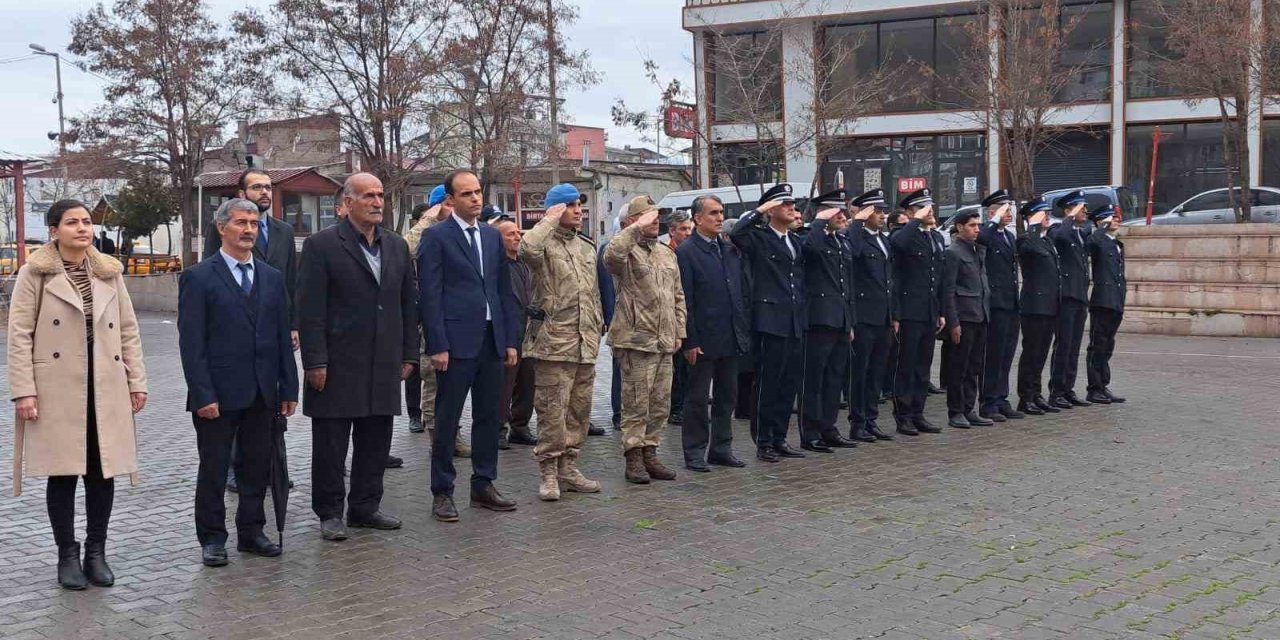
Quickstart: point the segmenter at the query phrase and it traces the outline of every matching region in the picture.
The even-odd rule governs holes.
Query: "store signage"
[[[899,178],[897,191],[900,193],[908,193],[927,188],[927,179],[924,177],[907,177],[903,178]]]
[[[697,137],[698,126],[696,105],[672,102],[665,107],[664,114],[664,125],[666,136],[674,138],[693,139]]]
[[[978,181],[977,177],[965,177],[963,183],[963,194],[968,195],[977,194],[978,188]]]

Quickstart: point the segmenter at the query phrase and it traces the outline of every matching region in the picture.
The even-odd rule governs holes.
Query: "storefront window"
[[[1280,188],[1280,119],[1269,119],[1264,121],[1263,128],[1262,157],[1261,185]]]
[[[885,110],[889,112],[927,110],[932,108],[932,92],[928,86],[932,84],[927,73],[920,67],[932,67],[934,62],[934,20],[928,19],[880,23],[879,56],[881,66],[887,77],[895,79],[889,88],[892,94],[885,100]],[[915,82],[906,82],[907,78],[919,79]]]
[[[785,180],[784,158],[782,148],[778,145],[749,143],[714,145],[712,152],[712,179],[714,187],[722,187],[758,184],[771,184]]]
[[[337,221],[335,213],[335,200],[333,196],[323,196],[319,198],[320,216],[320,220],[319,229],[322,230],[334,225]]]
[[[1161,214],[1198,193],[1228,186],[1228,173],[1224,160],[1221,124],[1216,122],[1160,125],[1161,136],[1155,173],[1154,214]],[[1139,206],[1145,207],[1152,160],[1154,125],[1128,126],[1126,133],[1126,183],[1138,197]]]
[[[1128,18],[1129,55],[1127,85],[1129,98],[1146,98],[1176,96],[1178,92],[1162,75],[1162,66],[1175,55],[1167,42],[1168,24],[1159,4],[1160,0],[1130,0]]]
[[[936,59],[933,65],[939,79],[934,86],[934,100],[939,108],[962,108],[974,106],[973,93],[967,93],[963,83],[948,81],[949,78],[960,78],[969,71],[963,68],[966,59],[972,59],[971,50],[975,45],[975,37],[980,31],[978,27],[979,16],[974,15],[964,15],[937,19],[936,42]]]
[[[711,40],[706,52],[711,60],[714,120],[718,122],[743,122],[754,123],[774,120],[782,118],[781,44],[776,34],[762,32],[717,37]]]
[[[980,203],[987,185],[985,135],[977,133],[950,135],[880,138],[862,138],[846,140],[831,153],[821,169],[822,179],[821,191],[842,186],[850,193],[857,194],[876,188],[883,188],[892,206],[910,191],[923,186],[932,189],[940,218],[951,217],[959,207]]]
[[[1077,70],[1072,81],[1061,88],[1055,97],[1057,102],[1064,103],[1100,101],[1108,100],[1110,95],[1112,52],[1112,4],[1107,1],[1088,4],[1062,7],[1059,21],[1065,37],[1058,65],[1060,70]]]

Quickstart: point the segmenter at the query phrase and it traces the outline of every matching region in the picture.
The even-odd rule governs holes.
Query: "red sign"
[[[676,138],[693,139],[697,137],[698,126],[696,105],[672,102],[667,105],[664,111],[664,124],[665,134],[669,137]]]
[[[907,177],[905,178],[899,178],[897,190],[900,194],[910,193],[922,189],[927,188],[927,179],[924,177]]]

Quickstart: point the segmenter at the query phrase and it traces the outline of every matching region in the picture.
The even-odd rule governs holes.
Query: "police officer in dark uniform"
[[[1023,339],[1017,381],[1018,411],[1032,415],[1042,415],[1047,412],[1057,413],[1059,409],[1047,403],[1042,394],[1042,375],[1054,334],[1060,305],[1061,279],[1059,275],[1058,255],[1053,243],[1045,234],[1044,228],[1051,206],[1038,196],[1024,204],[1020,211],[1026,227],[1025,233],[1016,240],[1016,251],[1022,274],[1023,284],[1019,301],[1019,309]]]
[[[940,296],[943,255],[937,246],[933,234],[923,226],[933,219],[933,201],[929,189],[922,189],[909,194],[900,201],[900,206],[911,218],[902,229],[891,235],[890,240],[894,253],[894,295],[899,324],[899,353],[895,385],[895,420],[899,434],[916,436],[922,433],[941,433],[940,429],[925,419],[924,412],[929,389],[929,381],[934,349],[933,342],[936,334],[943,326]]]
[[[893,439],[892,435],[881,430],[877,424],[879,401],[896,324],[891,309],[893,298],[891,291],[892,254],[888,238],[881,233],[886,223],[884,190],[875,188],[851,200],[853,220],[846,232],[850,245],[853,261],[853,288],[855,295],[857,325],[854,334],[852,355],[848,415],[851,439],[864,442]]]
[[[1084,191],[1075,190],[1059,198],[1054,205],[1064,212],[1063,222],[1049,230],[1049,236],[1058,252],[1062,284],[1061,303],[1051,360],[1048,403],[1062,409],[1092,404],[1077,397],[1073,388],[1076,380],[1080,351],[1088,310],[1089,273],[1086,240],[1090,232],[1087,226],[1088,212]]]
[[[991,314],[988,331],[980,401],[979,416],[997,422],[1026,417],[1009,403],[1009,378],[1019,335],[1019,278],[1015,247],[1016,235],[1010,225],[1016,208],[1016,201],[1007,190],[999,189],[987,196],[982,203],[989,221],[982,225],[977,242],[986,248],[986,270],[991,293]]]
[[[1115,337],[1122,320],[1126,299],[1126,282],[1123,244],[1116,236],[1121,220],[1113,205],[1108,204],[1098,208],[1092,213],[1092,219],[1098,228],[1088,237],[1087,246],[1093,270],[1093,287],[1090,302],[1090,340],[1086,353],[1086,363],[1088,383],[1087,401],[1100,404],[1123,403],[1125,399],[1112,393],[1109,388],[1111,377],[1109,362],[1115,347]]]
[[[986,270],[986,248],[976,242],[980,228],[980,212],[973,210],[955,214],[956,237],[945,252],[942,291],[943,313],[947,323],[943,332],[950,344],[950,359],[943,375],[946,382],[949,425],[956,428],[993,425],[993,421],[977,415],[975,411],[985,354],[990,310],[990,290]]]
[[[839,189],[822,195],[814,201],[817,212],[803,241],[808,328],[805,337],[804,372],[801,396],[801,446],[806,450],[829,453],[835,448],[856,448],[856,442],[845,438],[836,426],[842,392],[847,386],[851,342],[855,335],[856,313],[852,269],[852,249],[848,239],[842,232],[847,225],[845,191]]]
[[[752,287],[751,299],[755,347],[757,404],[755,413],[758,459],[768,462],[778,462],[781,457],[802,458],[805,454],[790,447],[786,441],[792,410],[802,378],[803,338],[807,326],[804,284],[804,259],[801,240],[790,230],[799,217],[790,185],[783,183],[770,188],[760,198],[757,208],[743,215],[730,233],[730,239],[746,258]]]

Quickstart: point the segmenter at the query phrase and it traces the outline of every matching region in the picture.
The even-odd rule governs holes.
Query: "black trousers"
[[[792,412],[801,382],[802,372],[803,346],[800,338],[757,333],[756,376],[757,403],[755,412],[756,428],[756,441],[758,446],[778,446],[786,442]]]
[[[341,518],[343,513],[344,473],[349,441],[353,446],[350,480],[350,491],[346,496],[348,520],[362,520],[378,512],[383,494],[383,478],[392,435],[392,416],[367,416],[356,418],[313,418],[312,489],[312,508],[320,519]]]
[[[724,460],[732,456],[732,414],[738,397],[738,356],[712,357],[700,356],[694,365],[690,366],[687,390],[683,407],[682,446],[686,463],[705,461],[707,458]],[[710,398],[710,416],[708,416],[708,402]]]
[[[986,346],[988,339],[988,324],[984,322],[969,322],[961,321],[961,338],[959,343],[950,343],[950,354],[949,367],[943,374],[946,381],[948,414],[967,414],[975,409],[986,355]]]
[[[690,367],[682,352],[678,351],[672,354],[673,363],[669,413],[670,416],[683,416],[683,409],[687,392]]]
[[[421,374],[418,367],[414,367],[413,371],[408,378],[404,379],[404,393],[407,412],[410,418],[421,418],[422,414],[421,401],[422,401]]]
[[[1088,310],[1085,303],[1071,299],[1062,299],[1053,348],[1049,386],[1050,396],[1057,396],[1073,391],[1076,380],[1081,346]]]
[[[928,394],[928,388],[933,357],[936,323],[927,321],[900,320],[899,349],[894,389],[895,405],[894,414],[896,419],[906,419],[923,416]]]
[[[1009,378],[1019,335],[1019,315],[1017,311],[1004,309],[992,309],[988,329],[987,342],[982,380],[980,407],[986,411],[995,411],[1003,406],[1008,408]]]
[[[879,415],[878,406],[890,351],[893,340],[893,332],[890,326],[858,324],[855,331],[855,337],[852,347],[852,361],[849,379],[850,383],[850,399],[848,415],[851,432],[866,428],[876,421]]]
[[[939,381],[938,386],[945,389],[949,383],[948,372],[951,368],[951,363],[953,355],[953,345],[948,337],[945,337],[940,340],[940,360]]]
[[[842,388],[846,387],[850,352],[848,331],[824,327],[810,327],[804,338],[803,375],[801,396],[800,433],[802,442],[811,442],[840,434],[836,425]]]
[[[1017,381],[1017,393],[1020,401],[1029,402],[1042,395],[1042,377],[1057,323],[1056,316],[1034,315],[1022,315],[1021,320],[1022,336],[1022,351],[1019,359]]]
[[[505,382],[499,409],[504,412],[503,416],[505,424],[501,428],[501,432],[506,432],[508,427],[527,430],[528,426],[533,414],[533,398],[535,387],[535,361],[521,358],[515,368],[505,368]]]
[[[195,497],[194,514],[197,538],[202,546],[212,544],[224,545],[228,537],[225,521],[226,513],[224,497],[233,448],[237,451],[235,462],[239,493],[236,519],[237,536],[247,538],[260,534],[265,524],[264,498],[269,480],[272,420],[276,412],[259,398],[247,409],[221,412],[218,418],[209,420],[191,413],[196,433],[199,459]]]
[[[894,331],[890,327],[889,336],[889,353],[884,365],[882,380],[882,387],[889,395],[893,395],[895,390],[899,356],[901,342],[899,333]]]
[[[498,440],[502,416],[499,404],[505,379],[503,359],[499,355],[493,335],[492,323],[489,323],[483,347],[475,359],[450,358],[447,370],[436,372],[438,388],[435,407],[436,423],[431,454],[431,490],[433,495],[452,495],[456,473],[454,458],[459,423],[469,392],[472,398],[472,466],[471,487],[478,489],[492,483],[497,476]]]
[[[1100,391],[1109,386],[1111,379],[1111,372],[1109,362],[1114,352],[1116,341],[1116,335],[1123,319],[1123,312],[1101,307],[1091,307],[1090,340],[1086,353],[1087,383],[1088,392]]]
[[[85,543],[105,543],[114,500],[114,478],[104,479],[101,466],[100,448],[96,422],[93,387],[91,381],[88,390],[86,416],[87,443],[86,448],[87,465],[84,477],[86,518],[87,516]],[[75,544],[75,494],[79,477],[72,475],[62,476],[51,476],[47,479],[46,506],[56,544],[61,548]],[[92,367],[89,378],[92,379]]]

